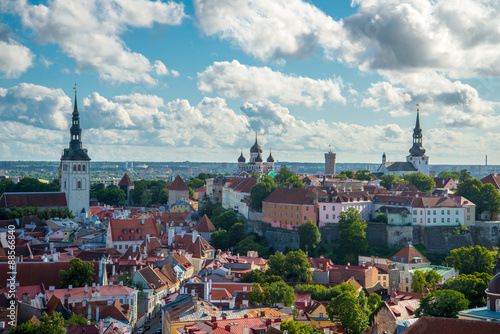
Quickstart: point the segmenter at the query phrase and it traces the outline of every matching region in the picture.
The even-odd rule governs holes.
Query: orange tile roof
[[[196,231],[204,233],[216,232],[216,228],[215,227],[206,214],[202,217],[202,218],[196,229]]]
[[[416,257],[420,258],[422,262],[429,262],[429,260],[424,257],[412,244],[406,246],[391,257],[391,260],[395,262],[404,263],[412,263]]]

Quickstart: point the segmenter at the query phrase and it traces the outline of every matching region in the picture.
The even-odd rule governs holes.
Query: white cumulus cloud
[[[310,107],[315,106],[320,106],[329,101],[333,101],[345,103],[345,99],[341,94],[342,82],[340,78],[326,79],[326,80],[286,75],[280,72],[277,72],[267,67],[257,67],[240,64],[236,59],[231,62],[216,62],[198,74],[198,88],[203,92],[216,92],[230,98],[240,98],[251,101],[275,98],[281,103],[299,105]]]

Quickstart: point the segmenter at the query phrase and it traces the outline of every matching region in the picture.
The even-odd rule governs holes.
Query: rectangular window
[[[467,218],[467,220],[470,220],[470,215],[468,215]]]
[[[441,218],[441,222],[444,223],[444,218]]]
[[[119,248],[120,249],[122,249],[122,245],[120,243]]]
[[[299,219],[299,213],[296,213],[296,219]]]
[[[326,215],[326,219],[328,220],[329,219],[329,215],[327,213]]]
[[[436,215],[436,210],[433,210],[433,215]]]
[[[457,224],[459,221],[459,219],[457,217],[456,220]]]
[[[417,218],[413,218],[413,222],[416,223],[417,222]]]
[[[423,215],[423,210],[420,210],[420,215]]]
[[[436,223],[436,218],[433,218],[433,223]]]
[[[282,218],[282,212],[280,212],[280,218]]]
[[[299,206],[296,206],[296,210],[299,210]]]
[[[447,218],[447,222],[450,223],[450,218]]]
[[[306,207],[306,211],[309,211],[309,207],[307,205]]]
[[[332,214],[332,219],[335,219],[335,214]]]
[[[444,215],[444,210],[441,210],[441,215]]]
[[[459,210],[456,210],[456,215],[460,214],[459,213]]]
[[[327,210],[326,209],[326,205],[323,205],[323,211]]]
[[[303,220],[307,220],[306,215],[305,217],[304,215]]]
[[[277,208],[277,206],[278,205],[274,204],[274,208]]]
[[[413,210],[413,215],[417,215],[417,210]]]
[[[285,209],[287,209],[287,205],[285,203]]]
[[[450,210],[447,210],[447,215],[450,215]]]
[[[274,215],[275,217],[277,215],[275,210]]]
[[[287,213],[285,211],[285,218],[287,218]]]
[[[332,206],[332,211],[335,211],[335,206]]]
[[[430,219],[429,217],[427,222],[430,223]]]
[[[470,213],[470,208],[467,208],[467,213]]]

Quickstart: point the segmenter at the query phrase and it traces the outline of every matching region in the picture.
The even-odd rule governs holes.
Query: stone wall
[[[339,230],[337,225],[335,224],[329,224],[331,225],[324,226],[319,228],[319,229],[321,236],[321,241],[334,241],[339,239]]]
[[[454,229],[447,227],[427,227],[415,226],[413,229],[413,239],[412,241],[414,244],[419,243],[423,244],[429,252],[435,252],[446,253],[453,249],[463,247],[474,246],[473,237],[472,239],[471,233],[467,233],[458,235],[454,235],[452,231]]]
[[[270,228],[265,231],[265,237],[269,246],[274,248],[275,250],[283,252],[287,250],[299,249],[299,237],[297,232],[282,229]]]

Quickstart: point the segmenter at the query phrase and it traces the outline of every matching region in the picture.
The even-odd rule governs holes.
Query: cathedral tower
[[[429,157],[425,155],[426,151],[422,145],[422,130],[420,127],[419,113],[419,109],[417,107],[417,113],[416,124],[413,133],[413,145],[410,150],[409,149],[410,154],[407,158],[407,162],[411,163],[415,168],[419,172],[423,173],[425,175],[429,176]]]
[[[82,147],[81,135],[82,131],[80,124],[79,114],[77,106],[76,88],[75,91],[75,98],[70,131],[70,139],[69,148],[65,148],[61,157],[60,170],[60,190],[66,194],[67,203],[74,216],[79,220],[83,215],[87,216],[89,212],[90,174],[90,159],[86,149]]]

